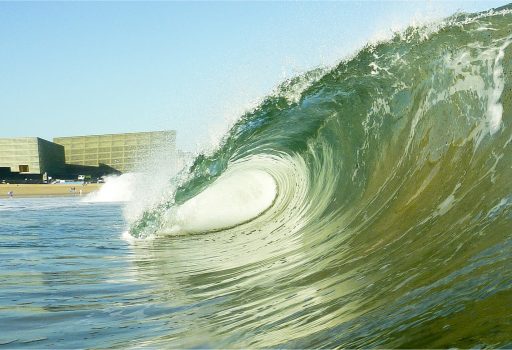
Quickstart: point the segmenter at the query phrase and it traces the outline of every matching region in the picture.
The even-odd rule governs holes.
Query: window
[[[19,165],[19,172],[21,173],[25,172],[29,172],[29,166],[27,165]]]

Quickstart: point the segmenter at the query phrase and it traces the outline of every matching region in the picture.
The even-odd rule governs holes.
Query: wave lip
[[[273,177],[265,171],[253,169],[246,169],[237,171],[229,171],[224,174],[205,190],[181,205],[173,208],[168,216],[167,223],[163,231],[174,233],[195,233],[216,231],[236,226],[254,219],[271,207],[277,195],[277,186]]]

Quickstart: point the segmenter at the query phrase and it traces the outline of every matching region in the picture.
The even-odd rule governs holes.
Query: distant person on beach
[[[8,193],[7,193],[9,197],[9,198],[13,198],[13,191],[8,191]]]

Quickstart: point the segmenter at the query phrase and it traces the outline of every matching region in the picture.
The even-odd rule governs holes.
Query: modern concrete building
[[[74,178],[78,175],[85,175],[95,178],[105,175],[122,173],[132,171],[149,171],[156,166],[155,161],[159,159],[165,163],[177,157],[177,152],[175,147],[176,131],[158,131],[150,132],[81,136],[55,138],[53,142],[35,137],[0,138],[0,180],[25,181],[40,181],[52,178]],[[162,159],[153,157],[156,153]]]
[[[136,170],[139,165],[154,152],[158,152],[162,150],[169,152],[175,152],[176,131],[157,131],[155,132],[147,132],[99,135],[64,137],[58,137],[53,139],[54,143],[58,144],[64,147],[65,153],[65,161],[67,166],[107,167],[119,172],[126,172]]]
[[[18,137],[16,138],[0,138],[0,166],[5,174],[22,175],[31,178],[39,178],[45,173],[50,176],[59,176],[65,173],[64,154],[64,147],[43,139],[35,137]]]

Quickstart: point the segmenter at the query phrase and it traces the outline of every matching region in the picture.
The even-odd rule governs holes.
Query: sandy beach
[[[103,184],[88,184],[84,186],[73,184],[0,184],[0,198],[8,198],[8,192],[13,191],[13,198],[20,197],[33,197],[56,196],[78,196],[81,189],[83,194],[90,193],[98,190]],[[70,191],[74,186],[75,192]]]

